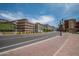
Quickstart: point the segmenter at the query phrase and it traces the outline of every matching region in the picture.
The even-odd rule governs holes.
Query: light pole
[[[59,26],[60,36],[62,36],[63,28],[63,18],[60,22]]]

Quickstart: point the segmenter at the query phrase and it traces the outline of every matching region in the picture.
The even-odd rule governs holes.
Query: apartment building
[[[44,25],[39,23],[36,23],[35,26],[35,31],[38,32],[44,32]]]
[[[76,27],[75,29],[76,23],[76,19],[70,19],[69,22],[69,32],[73,32],[71,33],[76,32]]]
[[[76,32],[76,26],[75,28],[76,24],[76,19],[68,19],[64,21],[64,29],[63,27],[64,31],[73,32],[71,33]]]
[[[43,24],[37,23],[36,22],[35,27],[36,32],[49,32],[54,30],[54,27],[47,24]]]
[[[17,20],[16,23],[17,27],[17,31],[20,32],[31,33],[35,32],[35,24],[34,24],[30,22],[26,19],[19,19],[21,20]]]
[[[63,29],[65,32],[68,31],[69,25],[69,20],[65,20],[64,22]]]
[[[77,21],[76,24],[76,29],[79,33],[79,21]]]

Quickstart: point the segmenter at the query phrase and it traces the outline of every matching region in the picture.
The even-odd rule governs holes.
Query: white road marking
[[[48,40],[54,39],[60,36],[56,36],[54,37],[52,39],[52,37],[44,40],[33,43],[23,46],[13,49],[3,52],[0,53],[1,54],[2,54],[13,51],[19,49],[23,49],[21,48],[28,47],[34,45],[45,42],[46,41],[50,41]],[[25,43],[27,42],[23,42],[21,43],[20,43],[8,46],[2,48],[6,48],[14,46]]]
[[[65,41],[61,46],[53,55],[54,56],[56,56],[61,50],[67,43],[69,39],[66,39]]]

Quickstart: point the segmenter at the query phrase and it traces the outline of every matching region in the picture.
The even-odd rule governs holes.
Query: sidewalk
[[[70,34],[67,41],[62,48],[63,49],[59,49],[61,50],[56,54],[59,56],[79,56],[79,34]]]
[[[53,37],[39,42],[33,43],[32,44],[21,47],[14,49],[1,53],[0,54],[0,55],[5,56],[53,56],[54,54],[54,56],[58,55],[62,55],[60,56],[66,55],[64,56],[69,55],[69,56],[72,55],[79,55],[79,35],[77,34],[73,34],[67,33],[62,36],[63,37],[59,36]]]

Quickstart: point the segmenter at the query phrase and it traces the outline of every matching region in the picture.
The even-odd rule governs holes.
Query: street
[[[57,36],[49,38],[45,40],[39,41],[28,45],[24,45],[24,46],[13,49],[3,52],[0,53],[1,56],[79,56],[79,34],[78,34],[64,33],[63,36]]]
[[[35,34],[33,35],[34,34],[26,35],[18,35],[4,36],[0,36],[0,52],[7,51],[7,50],[15,48],[26,45],[39,41],[52,37],[59,35],[58,32],[48,32],[46,33]]]

